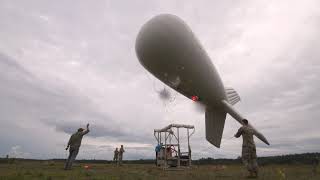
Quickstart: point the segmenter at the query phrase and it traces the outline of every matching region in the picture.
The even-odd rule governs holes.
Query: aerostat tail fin
[[[205,116],[206,134],[206,138],[210,143],[219,148],[221,143],[222,135],[223,133],[226,116],[226,112],[222,109],[207,107],[206,109]]]
[[[232,105],[233,105],[240,101],[240,97],[236,91],[232,88],[225,88],[226,95],[229,103]]]

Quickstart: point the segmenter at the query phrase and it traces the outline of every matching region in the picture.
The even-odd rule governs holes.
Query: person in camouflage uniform
[[[117,147],[114,152],[114,156],[113,160],[116,164],[118,162],[118,158],[119,152]]]
[[[123,147],[123,145],[121,145],[121,147],[119,151],[118,161],[118,165],[122,165],[123,154],[125,151]]]
[[[73,134],[72,135],[69,140],[66,149],[67,151],[69,148],[69,156],[66,162],[64,169],[66,170],[70,170],[73,162],[75,159],[79,151],[79,149],[81,145],[81,143],[83,136],[89,132],[89,125],[88,123],[85,131],[83,128],[79,128],[77,132]]]
[[[234,136],[238,139],[241,135],[243,139],[242,152],[242,160],[243,162],[250,174],[250,176],[254,176],[257,177],[258,175],[258,166],[257,161],[256,148],[253,137],[254,133],[253,129],[248,125],[248,120],[244,119],[243,120],[243,125]]]
[[[318,157],[314,157],[312,160],[312,174],[315,175],[317,174],[317,168],[319,164],[319,158]]]

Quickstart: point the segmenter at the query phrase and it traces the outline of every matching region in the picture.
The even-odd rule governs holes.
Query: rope
[[[160,93],[161,91],[162,90],[158,90],[156,89],[155,80],[151,81],[153,82],[153,89],[156,93]]]
[[[171,95],[169,99],[163,99],[163,104],[164,108],[165,118],[167,118],[170,122],[171,124],[174,123],[174,120],[169,118],[169,114],[174,111],[173,110],[173,109],[176,105],[176,100],[175,102],[178,93],[176,91],[173,95],[172,97]],[[171,94],[172,94],[172,90],[170,91],[164,86],[164,90],[169,92]]]
[[[201,152],[206,151],[210,149],[210,150],[214,150],[214,147],[213,146],[209,146],[206,148],[201,149]],[[230,137],[223,140],[226,141],[228,141],[233,139],[235,137],[233,136]],[[194,154],[201,154],[196,152],[195,152]]]
[[[174,123],[174,120],[169,118],[168,114],[172,113],[171,112],[170,110],[174,108],[176,105],[176,99],[178,92],[175,92],[173,96],[172,97],[170,96],[168,100],[166,99],[162,99],[162,102],[164,107],[165,119],[167,118],[170,122],[170,123]],[[157,93],[158,94],[162,92],[160,91],[168,91],[169,94],[171,94],[171,91],[169,91],[169,87],[168,89],[165,85],[163,85],[163,89],[160,88],[160,89],[156,87],[156,80],[151,78],[149,73],[146,71],[144,71],[146,74],[148,78],[148,79],[152,81],[152,85],[153,91]]]
[[[176,90],[173,96],[170,100],[170,102],[175,102],[178,92]]]
[[[150,80],[151,83],[152,81],[152,80],[150,76],[147,71],[144,71],[144,72],[149,80]]]
[[[226,141],[228,141],[233,139],[235,137],[233,136],[230,137],[223,140]]]
[[[69,158],[68,157],[67,150],[65,150],[65,159]]]

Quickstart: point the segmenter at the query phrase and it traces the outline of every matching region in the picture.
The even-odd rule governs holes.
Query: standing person
[[[123,145],[121,145],[121,147],[119,151],[118,164],[118,165],[122,165],[123,154],[125,151],[123,147]]]
[[[314,157],[312,161],[312,174],[315,176],[317,173],[317,168],[319,164],[319,160],[318,157]]]
[[[118,159],[119,152],[117,147],[114,152],[114,156],[113,160],[117,165]]]
[[[162,147],[162,143],[160,144],[159,144],[155,147],[156,157],[156,162],[155,162],[157,166],[158,164],[158,158],[160,151]]]
[[[67,146],[66,149],[67,151],[69,148],[69,156],[66,162],[64,169],[66,170],[70,170],[73,162],[75,159],[79,151],[79,149],[81,145],[81,143],[83,136],[89,132],[89,124],[87,124],[86,129],[85,131],[83,128],[79,128],[78,131],[73,134],[72,134],[70,138]]]
[[[159,144],[155,147],[156,157],[157,158],[160,151],[162,147],[162,143],[160,144]]]
[[[9,156],[7,153],[6,158],[8,165],[10,161]]]
[[[243,125],[234,136],[237,138],[238,138],[242,135],[243,140],[242,151],[242,160],[243,162],[250,174],[250,177],[257,177],[258,175],[258,168],[256,151],[256,147],[254,141],[253,134],[254,136],[254,131],[248,124],[248,120],[244,119],[242,120],[243,124]]]

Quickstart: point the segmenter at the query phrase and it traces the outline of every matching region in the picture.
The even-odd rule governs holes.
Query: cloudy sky
[[[119,0],[107,1],[43,1],[24,1],[0,0],[0,156],[10,155],[27,158],[63,158],[67,155],[64,148],[71,134],[79,127],[89,122],[91,126],[91,132],[85,137],[78,157],[88,159],[111,159],[113,149],[121,144],[126,145],[125,159],[153,158],[155,142],[152,129],[163,127],[171,123],[195,124],[196,131],[190,140],[194,157],[235,158],[241,154],[241,139],[230,138],[240,126],[233,118],[227,117],[221,148],[217,149],[205,140],[204,115],[191,101],[171,90],[175,100],[171,102],[161,100],[157,92],[164,86],[140,65],[135,54],[135,39],[140,28],[148,20],[156,15],[163,13],[175,14],[181,18],[189,25],[208,53],[226,85],[237,90],[243,100],[234,106],[246,117],[268,138],[272,146],[266,146],[256,138],[258,155],[263,156],[320,151],[320,50],[320,0],[246,0],[240,1],[232,0],[182,1],[168,0],[154,1],[148,0],[126,1]]]

